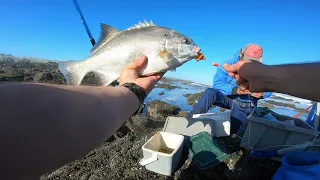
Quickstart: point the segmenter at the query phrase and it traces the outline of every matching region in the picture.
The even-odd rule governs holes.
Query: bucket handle
[[[152,156],[150,158],[142,160],[138,163],[140,163],[140,165],[144,166],[158,160],[157,155],[156,153],[152,153]]]

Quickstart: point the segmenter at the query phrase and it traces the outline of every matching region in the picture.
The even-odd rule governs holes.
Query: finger
[[[241,77],[237,77],[239,78],[236,78],[236,82],[238,85],[248,82],[246,80]]]
[[[160,73],[156,75],[155,75],[158,80],[159,80],[163,77],[166,72],[162,72],[164,73]]]
[[[240,83],[239,88],[242,92],[243,91],[247,90],[245,86],[241,84]]]
[[[234,77],[235,77],[236,74],[232,72],[229,72],[229,76]]]
[[[249,89],[249,84],[247,83],[243,83],[239,85],[240,90],[243,90],[244,91]]]
[[[130,63],[126,66],[125,66],[123,70],[137,70],[143,67],[147,62],[147,57],[145,56],[140,57],[138,60],[136,60]]]
[[[237,73],[238,68],[237,64],[230,65],[228,64],[223,64],[223,67],[226,71],[235,73],[236,71]]]
[[[154,76],[149,76],[142,78],[143,83],[149,87],[147,88],[152,88],[156,85],[159,80],[157,77],[153,75]]]
[[[147,81],[151,81],[152,84],[156,84],[163,76],[165,74],[156,74],[158,75],[153,75],[145,77],[144,79]]]

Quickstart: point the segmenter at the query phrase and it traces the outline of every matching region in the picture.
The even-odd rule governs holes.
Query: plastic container
[[[230,156],[226,149],[216,141],[215,140],[209,133],[205,132],[201,132],[201,133],[191,137],[189,142],[185,144],[187,145],[185,146],[189,148],[189,157],[192,161],[198,168],[203,170],[214,167],[230,157]]]
[[[290,124],[283,123],[280,121],[273,121],[253,116],[249,115],[248,118],[248,123],[247,128],[241,142],[240,146],[249,149],[259,149],[267,151],[277,151],[286,147],[292,146],[303,143],[312,141],[318,134],[319,132],[314,129],[308,124],[303,121],[298,119],[294,119],[294,125]]]
[[[198,119],[179,117],[168,117],[164,126],[163,131],[164,132],[165,132],[184,135],[190,137],[199,133],[205,131],[211,134],[213,134],[213,121],[210,119]]]
[[[286,154],[282,159],[282,163],[280,167],[274,175],[272,180],[304,180],[319,180],[320,178],[320,152],[315,152],[301,151],[299,152],[294,152]]]
[[[184,140],[184,136],[176,134],[164,132],[159,132],[153,136],[142,146],[143,154],[143,159],[139,163],[144,166],[149,170],[160,174],[169,176],[173,173],[180,161],[183,145]]]
[[[168,117],[164,126],[163,131],[166,132],[184,135],[189,137],[197,134],[204,131],[210,133],[212,136],[217,137],[229,136],[230,134],[230,129],[231,125],[230,120],[230,113],[208,113],[204,114],[198,114],[192,115],[197,118],[172,117]]]
[[[213,131],[212,136],[217,137],[219,137],[230,136],[231,122],[230,118],[231,114],[230,112],[221,112],[219,113],[213,113],[195,114],[194,113],[193,118],[200,119],[211,119],[213,122]]]

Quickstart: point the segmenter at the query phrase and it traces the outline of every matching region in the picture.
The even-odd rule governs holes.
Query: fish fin
[[[172,53],[168,53],[166,50],[162,50],[158,55],[165,63],[166,61],[166,63],[171,61],[175,59]]]
[[[159,55],[161,58],[165,57],[167,53],[167,52],[168,51],[164,50],[160,52]]]
[[[146,19],[143,23],[139,21],[138,24],[135,25],[130,27],[131,28],[129,28],[126,30],[139,29],[149,27],[156,26],[152,20],[149,22],[147,22]]]
[[[177,67],[181,65],[181,63],[174,57],[172,53],[169,53],[165,51],[161,51],[159,54],[159,58],[163,60],[169,67]]]
[[[58,63],[58,67],[61,72],[64,76],[68,85],[80,85],[83,79],[86,74],[86,72],[81,69],[84,69],[80,67],[81,63],[80,65],[81,62],[65,61],[61,61],[59,62]]]
[[[109,25],[101,23],[100,26],[100,35],[98,40],[94,46],[93,46],[91,50],[90,49],[91,54],[93,53],[102,47],[102,45],[104,45],[103,41],[106,41],[112,37],[119,32],[120,32],[120,31],[113,27]]]
[[[96,76],[95,75],[97,85],[100,86],[107,86],[111,84],[115,79],[113,78],[108,74],[104,72],[99,70],[95,70],[94,72]]]

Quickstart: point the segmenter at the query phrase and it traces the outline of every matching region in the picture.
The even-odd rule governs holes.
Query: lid
[[[229,154],[227,151],[224,146],[223,146],[213,137],[209,133],[205,132],[201,132],[191,137],[188,143],[186,144],[189,150],[189,157],[192,161],[193,163],[197,165],[198,168],[203,169],[207,169],[215,166],[219,164],[231,156]]]

